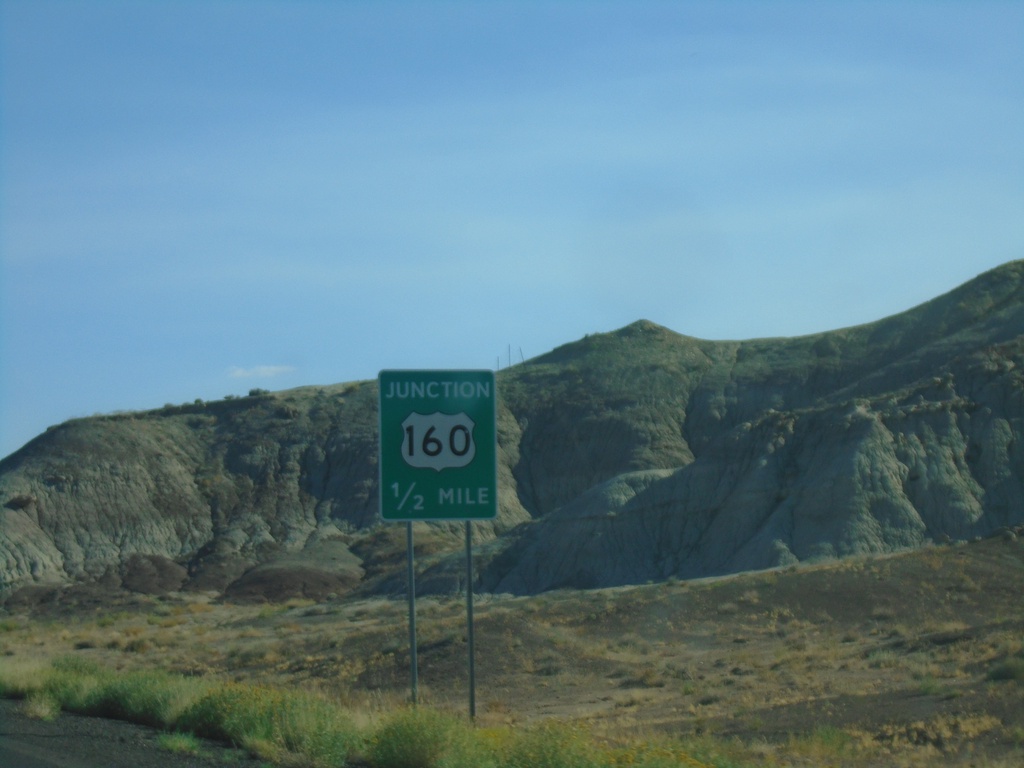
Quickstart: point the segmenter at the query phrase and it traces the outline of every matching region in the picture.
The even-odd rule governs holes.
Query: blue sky
[[[1024,252],[1024,3],[1014,2],[301,2],[67,2],[0,0],[0,457],[64,419],[272,389],[374,378],[380,368],[485,368],[545,352],[563,343],[646,318],[683,333],[713,340],[800,335],[867,322],[910,308]]]

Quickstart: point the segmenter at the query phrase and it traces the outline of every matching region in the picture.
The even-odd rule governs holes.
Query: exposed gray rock
[[[1013,262],[908,312],[867,325],[799,338],[714,342],[683,336],[646,321],[585,338],[498,374],[499,511],[496,522],[475,524],[481,589],[525,594],[562,586],[589,587],[708,575],[988,536],[1024,524],[1024,262]],[[273,585],[292,584],[296,595],[394,589],[401,581],[401,559],[373,555],[378,527],[376,382],[360,382],[72,421],[51,429],[0,463],[0,595],[28,585],[115,581],[133,589],[213,589],[258,597]],[[464,588],[460,525],[434,525],[429,552],[418,558],[422,590]]]

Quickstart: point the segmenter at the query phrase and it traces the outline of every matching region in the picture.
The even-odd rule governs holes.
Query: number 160
[[[463,456],[467,454],[472,444],[471,433],[467,427],[457,423],[449,431],[447,443],[448,450],[455,456]],[[436,426],[430,426],[424,434],[419,446],[423,454],[430,457],[435,457],[441,454],[445,449],[445,445],[436,435]],[[405,443],[408,457],[414,457],[416,450],[417,443],[413,424],[405,427],[406,438]]]

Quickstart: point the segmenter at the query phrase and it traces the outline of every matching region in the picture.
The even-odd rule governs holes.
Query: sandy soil
[[[887,765],[1015,766],[1024,764],[1024,680],[997,675],[1000,666],[1024,660],[1024,538],[1004,535],[976,543],[934,547],[901,555],[856,559],[692,582],[677,581],[587,592],[566,590],[529,597],[479,595],[476,602],[476,698],[479,724],[520,726],[548,716],[578,720],[612,740],[655,734],[736,741],[757,764],[870,766]],[[0,651],[13,659],[77,654],[115,668],[157,667],[184,674],[316,688],[361,711],[386,710],[409,698],[409,655],[405,599],[306,601],[259,605],[224,604],[202,594],[98,599],[65,594],[44,604],[8,607],[9,629],[0,635]],[[417,608],[420,701],[465,713],[468,693],[464,597],[420,598]]]

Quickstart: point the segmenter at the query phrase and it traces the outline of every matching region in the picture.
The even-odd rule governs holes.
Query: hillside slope
[[[715,342],[687,337],[645,321],[578,341],[498,373],[500,515],[493,524],[478,524],[480,589],[527,594],[561,586],[594,587],[724,573],[857,553],[886,552],[935,540],[973,538],[1024,520],[1024,261],[993,270],[933,301],[876,323],[798,338]],[[31,585],[89,582],[149,591],[189,588],[227,590],[229,594],[277,597],[395,589],[402,565],[398,531],[377,521],[376,382],[361,382],[71,421],[47,431],[0,464],[0,593]],[[456,590],[461,576],[458,530],[440,524],[417,533],[422,590]]]

